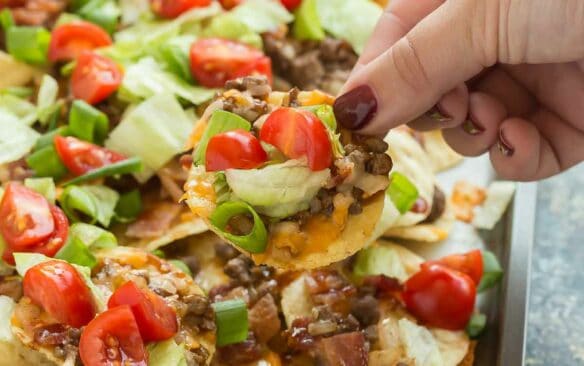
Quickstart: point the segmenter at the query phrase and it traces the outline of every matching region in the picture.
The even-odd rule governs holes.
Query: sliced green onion
[[[205,163],[206,150],[210,139],[217,134],[237,129],[243,129],[247,131],[251,130],[251,125],[249,122],[238,115],[233,113],[221,110],[215,110],[212,115],[197,147],[193,155],[194,160],[197,165],[201,165]]]
[[[76,60],[69,62],[62,66],[59,71],[62,77],[70,77],[73,72],[76,66]]]
[[[118,6],[115,1],[109,0],[89,0],[77,13],[87,20],[100,26],[109,33],[113,33],[117,29],[118,20],[121,14],[120,8]]]
[[[68,172],[59,157],[53,144],[45,146],[37,150],[26,158],[26,161],[30,168],[34,170],[36,177],[52,177],[56,180],[64,176]]]
[[[215,312],[215,319],[217,327],[217,345],[220,346],[241,342],[247,339],[249,326],[248,321],[248,313],[246,303],[241,299],[234,299],[211,304]]]
[[[15,25],[14,19],[11,12],[7,7],[0,12],[0,24],[2,28],[6,31]]]
[[[315,0],[303,0],[301,4],[295,12],[295,20],[293,30],[294,37],[301,40],[321,40],[325,38],[325,33],[322,27],[319,19]]]
[[[25,179],[24,184],[27,187],[43,195],[50,202],[54,204],[56,199],[56,187],[53,179],[49,177],[42,178],[29,178]]]
[[[142,203],[140,191],[137,189],[121,195],[119,200],[115,208],[116,220],[120,222],[128,222],[132,221],[141,213],[142,209]]]
[[[15,96],[21,98],[26,98],[30,97],[33,93],[33,89],[29,87],[25,87],[15,86],[14,87],[10,87],[0,90],[0,94],[6,94]]]
[[[62,193],[58,199],[61,207],[70,220],[77,222],[84,221],[93,224],[97,222],[106,227],[110,224],[119,195],[116,191],[104,186],[68,186]]]
[[[83,244],[93,250],[98,249],[112,248],[117,246],[118,244],[117,240],[114,234],[108,231],[96,226],[84,223],[75,223],[70,227],[69,236],[77,237]]]
[[[193,275],[190,269],[189,268],[183,261],[179,260],[169,260],[168,262],[172,264],[179,269],[179,270],[192,277]]]
[[[54,131],[57,127],[61,114],[62,106],[63,103],[56,103],[57,106],[53,112],[49,115],[47,123],[47,131],[49,132]]]
[[[45,29],[41,27],[34,27],[12,26],[6,32],[7,51],[14,57],[19,60],[35,64],[42,64],[46,62],[48,47],[50,40],[50,33]]]
[[[225,172],[217,172],[215,175],[215,180],[213,183],[214,190],[216,193],[216,202],[219,204],[229,201],[231,197],[231,191],[229,186],[226,180]]]
[[[470,338],[474,339],[481,335],[484,330],[486,326],[487,319],[486,315],[480,313],[476,313],[472,315],[472,316],[469,322],[466,327],[466,332]]]
[[[54,141],[54,137],[57,135],[64,136],[70,136],[71,134],[68,126],[62,126],[42,135],[37,141],[34,148],[35,151],[46,147],[52,145]]]
[[[157,250],[153,250],[151,253],[156,256],[163,259],[166,258],[166,254],[160,249],[155,249]]]
[[[109,129],[109,121],[107,115],[82,100],[75,100],[72,104],[69,116],[69,131],[71,135],[87,141],[99,144],[102,144],[106,137]]]
[[[211,215],[210,218],[211,225],[220,232],[222,236],[245,251],[252,253],[260,253],[264,252],[267,245],[267,232],[264,223],[254,209],[247,203],[240,201],[228,202],[219,205]],[[235,216],[245,214],[250,214],[253,218],[254,224],[250,233],[246,235],[240,236],[229,233],[225,231],[230,219]]]
[[[390,198],[397,209],[402,214],[408,212],[414,205],[419,195],[417,188],[406,176],[398,172],[393,172],[390,177],[391,181],[389,186],[386,191],[386,193]]]
[[[482,292],[495,286],[499,283],[503,276],[504,272],[500,265],[496,256],[492,252],[488,251],[482,251],[483,265],[483,275],[477,289],[478,292]]]
[[[92,268],[97,264],[97,260],[93,254],[91,253],[89,249],[78,237],[70,236],[67,241],[65,245],[56,253],[55,258],[67,261],[67,262],[76,264],[90,268]]]
[[[142,163],[140,158],[136,157],[132,157],[125,160],[121,161],[99,168],[93,170],[83,175],[68,181],[63,184],[65,186],[82,183],[105,177],[125,174],[134,173],[138,172],[142,170]]]

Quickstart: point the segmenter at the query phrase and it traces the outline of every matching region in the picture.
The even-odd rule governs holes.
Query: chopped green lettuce
[[[160,64],[167,70],[178,76],[182,79],[187,81],[192,82],[193,80],[190,68],[190,58],[189,54],[191,45],[198,37],[191,35],[183,35],[171,39],[159,46],[158,49],[153,52],[153,55]]]
[[[177,345],[173,338],[172,338],[165,341],[152,343],[147,346],[149,357],[148,364],[151,366],[186,366],[187,364],[185,354],[185,348],[181,345]]]
[[[65,12],[60,14],[55,23],[55,27],[57,27],[61,25],[73,22],[82,20],[83,19],[79,16],[75,14]]]
[[[205,163],[206,150],[210,139],[217,134],[237,129],[243,129],[247,131],[251,130],[251,124],[249,122],[238,115],[233,113],[221,110],[217,110],[212,113],[207,126],[194,152],[193,157],[195,164],[200,165]]]
[[[26,155],[33,147],[40,136],[40,134],[12,115],[4,112],[0,109],[0,164],[12,162],[20,159]],[[6,97],[6,95],[1,97]]]
[[[112,0],[91,0],[82,7],[77,12],[80,16],[89,21],[98,25],[104,29],[109,33],[113,33],[117,27],[118,21],[121,14],[121,11],[116,1]]]
[[[261,169],[250,169],[246,170],[234,169],[225,170],[226,181],[233,192],[234,196],[252,205],[259,213],[278,218],[289,216],[297,212],[308,208],[311,200],[326,183],[330,176],[330,169],[315,172],[311,171],[304,160],[290,160],[284,163],[269,165]]]
[[[380,275],[380,274],[397,279],[401,282],[407,281],[408,276],[406,271],[397,252],[393,248],[381,245],[366,247],[359,252],[353,269],[353,273],[357,278],[361,278],[372,275]]]
[[[66,188],[60,196],[58,200],[63,210],[70,219],[75,222],[89,220],[89,223],[99,223],[105,227],[109,227],[119,197],[118,193],[110,188],[103,186],[92,185],[80,186],[71,185]]]
[[[125,26],[131,25],[135,23],[142,18],[150,14],[150,0],[120,0],[119,4],[121,12],[121,24]]]
[[[381,7],[372,1],[368,0],[316,0],[316,7],[319,19],[323,29],[335,37],[346,40],[359,55],[362,52],[369,38],[373,32],[375,26],[383,11]]]
[[[244,43],[256,48],[261,49],[263,44],[261,36],[244,22],[239,19],[235,14],[230,13],[226,13],[213,18],[208,26],[204,28],[203,35],[206,37],[216,37],[234,40],[239,42]]]
[[[337,124],[336,120],[332,106],[324,104],[317,107],[314,111],[316,115],[327,128],[327,132],[332,146],[333,154],[335,158],[341,158],[345,156],[345,152],[343,147],[340,141],[340,133],[337,133]]]
[[[37,115],[39,120],[42,124],[46,124],[58,108],[60,108],[60,104],[57,103],[58,91],[58,83],[54,78],[47,74],[45,74],[42,79],[37,98]]]
[[[258,33],[262,33],[276,30],[282,25],[288,24],[294,20],[293,15],[287,11],[279,1],[253,0],[246,0],[240,5],[234,8],[231,12],[237,19],[246,24],[249,28]]]
[[[56,197],[56,187],[53,178],[47,177],[42,178],[29,178],[25,179],[24,184],[27,187],[43,195],[50,203],[54,204]]]
[[[83,223],[75,223],[70,228],[69,236],[70,236],[79,238],[86,246],[94,250],[98,249],[111,248],[117,246],[117,240],[114,234],[97,226]]]
[[[161,94],[172,94],[188,101],[194,104],[200,104],[211,99],[215,93],[215,90],[194,86],[181,79],[176,75],[162,69],[158,63],[151,57],[146,57],[127,68],[118,95],[120,99],[130,102],[138,102],[142,99],[146,99],[154,95]]]
[[[321,40],[325,38],[325,33],[320,23],[316,6],[316,0],[303,0],[301,4],[295,12],[295,21],[293,27],[293,33],[295,38],[303,40]]]
[[[37,109],[33,104],[26,100],[10,94],[0,94],[0,119],[4,118],[9,119],[14,119],[20,122],[21,124],[29,126],[33,124],[37,119]]]
[[[160,168],[176,155],[184,151],[184,145],[190,133],[194,121],[189,119],[175,97],[169,94],[157,94],[146,100],[129,111],[115,129],[111,133],[104,146],[127,156],[137,156],[141,158],[144,166],[143,171],[135,175],[140,182],[145,182]]]

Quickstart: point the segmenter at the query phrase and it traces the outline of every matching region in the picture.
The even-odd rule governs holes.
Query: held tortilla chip
[[[369,242],[383,209],[385,195],[382,191],[376,193],[362,201],[362,212],[353,216],[348,213],[351,202],[340,202],[329,217],[323,214],[313,215],[299,226],[299,230],[285,232],[270,230],[273,225],[266,225],[268,237],[265,251],[259,254],[250,254],[256,263],[268,264],[277,268],[287,270],[310,269],[328,265],[341,260],[353,254]],[[214,187],[215,177],[201,170],[201,166],[191,168],[191,174],[185,186],[185,200],[193,212],[210,224],[209,217],[216,207],[217,194]],[[300,92],[294,96],[295,100],[290,100],[292,93],[272,92],[263,98],[271,109],[289,105],[293,101],[295,105],[306,106],[332,104],[333,98],[319,91],[312,92]],[[195,127],[188,145],[195,146],[202,135],[202,126],[206,125],[211,115],[210,108],[221,109],[223,105],[216,100],[209,107]],[[222,95],[225,100],[240,106],[250,105],[250,96],[234,90],[229,90]],[[210,229],[226,240],[224,233],[209,224]],[[239,250],[244,251],[232,242]],[[257,120],[262,120],[263,116]]]

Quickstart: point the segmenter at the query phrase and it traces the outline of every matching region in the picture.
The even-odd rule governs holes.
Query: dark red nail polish
[[[452,121],[452,117],[441,108],[439,104],[436,104],[435,106],[426,113],[428,117],[440,123],[444,123]]]
[[[471,112],[468,117],[464,123],[462,125],[463,130],[470,135],[478,135],[484,132],[486,130],[485,129],[480,123],[476,122],[476,118]]]
[[[501,153],[505,156],[512,156],[514,152],[514,149],[508,142],[505,138],[502,129],[500,129],[499,132],[499,137],[497,143],[498,148]]]
[[[362,128],[372,120],[376,114],[377,110],[377,100],[373,91],[368,85],[362,85],[348,92],[337,98],[333,106],[336,119],[344,128],[355,130]]]

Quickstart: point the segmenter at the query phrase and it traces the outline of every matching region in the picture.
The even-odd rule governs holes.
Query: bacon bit
[[[280,330],[281,322],[278,316],[278,309],[273,298],[270,294],[266,294],[249,310],[249,322],[250,328],[254,333],[260,343],[265,343],[277,334]]]
[[[365,346],[365,335],[361,332],[352,332],[350,333],[339,334],[328,338],[324,338],[319,341],[319,355],[324,365],[329,366],[339,365],[366,366],[368,363],[368,353]]]
[[[217,348],[218,357],[221,362],[231,365],[238,365],[250,363],[260,359],[262,355],[261,345],[257,341],[254,336],[253,332],[249,332],[247,340],[239,343]]]
[[[179,159],[179,163],[182,167],[184,169],[188,171],[191,167],[193,163],[193,159],[191,154],[183,154]]]
[[[46,25],[55,20],[65,8],[68,2],[64,0],[39,0],[17,1],[10,0],[5,6],[11,8],[11,9],[16,25],[29,25],[33,26]]]
[[[369,286],[374,287],[376,291],[375,296],[379,298],[393,297],[397,294],[402,291],[402,286],[397,279],[393,278],[381,274],[379,275],[375,275],[369,276],[364,278],[363,283],[364,286]]]
[[[451,198],[451,201],[454,211],[456,219],[469,223],[473,221],[474,215],[473,211],[475,207],[482,204],[486,198],[486,190],[478,186],[472,184],[466,181],[460,181],[455,184]]]
[[[311,295],[313,302],[318,305],[325,305],[329,306],[331,310],[345,315],[348,314],[350,307],[350,298],[356,294],[356,288],[342,277],[338,272],[330,270],[316,270],[311,272],[305,279],[308,290]]]
[[[315,339],[310,335],[308,331],[308,326],[313,321],[309,318],[296,318],[292,323],[289,329],[285,331],[285,335],[287,339],[288,346],[294,350],[303,351],[309,350],[314,347],[315,343]]]
[[[181,206],[175,203],[165,202],[158,202],[143,212],[137,220],[129,225],[126,231],[126,236],[133,238],[149,238],[161,236],[166,231],[169,229],[171,224],[179,214],[181,210]]]

